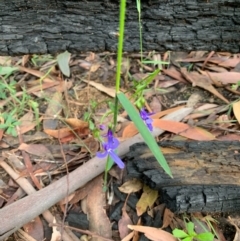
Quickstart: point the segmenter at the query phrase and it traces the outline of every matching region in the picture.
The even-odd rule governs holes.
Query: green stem
[[[108,154],[107,160],[106,167],[105,165],[104,179],[103,191],[106,192],[107,190],[107,181],[108,167],[110,160],[110,158]]]
[[[120,10],[119,29],[118,47],[117,64],[116,83],[116,88],[115,86],[116,92],[117,93],[118,93],[120,89],[121,68],[122,62],[123,43],[124,38],[125,20],[126,2],[126,0],[121,0]],[[118,105],[118,99],[119,98],[115,97],[115,101],[114,118],[114,125],[113,130],[114,132],[117,123]]]
[[[120,11],[120,21],[119,30],[118,47],[117,65],[116,82],[116,92],[118,93],[120,88],[120,84],[121,70],[122,57],[123,47],[124,31],[125,25],[125,16],[126,4],[126,0],[121,0]]]

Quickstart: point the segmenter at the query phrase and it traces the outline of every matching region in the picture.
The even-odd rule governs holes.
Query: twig
[[[7,163],[2,160],[4,159],[0,159],[0,166],[5,169],[6,172],[10,175],[12,179],[16,181],[21,188],[29,195],[38,193],[26,178],[22,177],[15,172]],[[5,218],[10,218],[12,221],[17,219],[21,219],[21,215],[23,215],[23,220],[24,220],[25,216],[20,212],[24,212],[26,215],[29,211],[27,207],[25,210],[20,209],[22,208],[20,207],[15,215],[14,210],[14,209],[8,213],[5,213]],[[5,229],[3,232],[3,238],[0,234],[0,240],[3,240],[10,235],[16,231],[23,225],[31,220],[27,221],[25,221],[22,225],[15,227],[13,224],[9,229]],[[41,211],[44,218],[48,223],[52,223],[54,218],[50,211],[46,210]],[[70,241],[72,240],[68,234],[63,229],[63,233],[62,235],[63,241]],[[37,199],[35,202],[26,201],[25,204],[30,207],[34,207],[38,203]],[[13,205],[11,204],[6,207],[10,207]],[[39,215],[35,215],[32,219],[34,218]],[[20,202],[18,201],[14,203],[13,204]],[[25,198],[24,198],[20,200],[25,200]]]
[[[93,233],[90,231],[77,228],[72,227],[67,225],[64,225],[64,228],[70,229],[78,232],[81,233],[89,235],[93,237],[95,237],[108,241],[113,241],[112,239],[106,238],[97,234]],[[49,226],[56,226],[61,227],[61,224],[51,223],[49,223]]]

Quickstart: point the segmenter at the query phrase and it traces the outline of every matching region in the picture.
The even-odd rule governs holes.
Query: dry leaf
[[[112,237],[112,233],[111,224],[106,212],[105,208],[107,204],[106,203],[105,192],[103,191],[102,184],[103,180],[102,179],[102,174],[91,181],[92,183],[93,181],[92,187],[88,194],[87,199],[87,212],[89,223],[89,230],[99,235],[107,238],[111,238]],[[102,239],[94,237],[93,236],[91,240],[95,241],[98,240],[102,240]]]
[[[162,229],[166,228],[167,227],[172,223],[172,218],[173,220],[174,215],[171,211],[170,209],[166,208],[165,208],[163,220],[163,224],[161,228]]]
[[[189,81],[192,83],[192,86],[197,86],[206,90],[207,91],[208,91],[228,104],[230,102],[216,90],[211,83],[211,80],[209,80],[208,76],[200,75],[199,73],[195,72],[188,73],[186,69],[187,68],[182,68],[181,71],[182,75]],[[223,74],[225,73],[220,73]],[[240,78],[240,75],[239,76]]]
[[[23,226],[23,228],[25,232],[36,240],[44,240],[44,232],[43,225],[41,220],[38,216],[32,220],[28,223]]]
[[[28,152],[30,154],[31,154],[42,157],[46,157],[52,159],[53,159],[52,153],[43,145],[41,144],[29,144],[23,143],[17,148],[20,150]]]
[[[147,238],[152,240],[155,241],[177,241],[177,239],[171,234],[167,232],[160,229],[155,228],[151,227],[147,227],[134,225],[128,225],[128,227],[129,229],[141,232],[143,232]]]
[[[126,211],[126,203],[128,199],[128,196],[127,198],[124,205],[122,209],[122,216],[118,223],[118,228],[120,236],[121,239],[125,238],[129,233],[128,225],[132,225],[133,224],[132,221],[128,215]]]
[[[83,80],[84,82],[89,84],[90,85],[94,87],[100,91],[101,91],[110,96],[114,98],[115,98],[115,93],[116,93],[115,89],[106,87],[104,85],[97,83],[94,81],[87,81]]]
[[[239,124],[240,122],[240,101],[233,103],[233,111],[235,116],[238,121]]]
[[[147,185],[144,185],[143,190],[143,192],[139,200],[136,205],[136,207],[137,215],[140,216],[149,208],[154,204],[158,196],[158,192],[159,191],[150,189]]]
[[[202,72],[207,77],[209,73],[209,75],[210,77],[215,80],[218,81],[224,85],[231,84],[235,84],[239,82],[240,78],[240,73],[236,72],[229,72],[215,73],[211,72],[210,74],[210,72],[206,73],[207,72]]]
[[[56,118],[60,113],[62,110],[62,94],[59,92],[55,92],[52,97],[50,101],[49,102],[47,109],[45,113],[45,116],[48,117],[44,119],[43,124],[43,129],[56,129],[58,124],[58,119]]]
[[[130,194],[131,193],[136,192],[142,189],[143,184],[142,183],[139,179],[135,179],[135,178],[131,180],[126,182],[121,186],[119,188],[120,191],[124,193]]]
[[[201,128],[197,127],[193,127],[187,124],[182,123],[168,120],[158,119],[156,121],[156,118],[153,122],[153,126],[182,136],[191,139],[195,140],[204,141],[214,140],[216,138],[212,134]]]
[[[88,128],[88,123],[84,121],[80,120],[76,118],[67,118],[69,119],[65,119],[64,121],[73,128],[75,129],[76,128],[82,128],[80,129]]]

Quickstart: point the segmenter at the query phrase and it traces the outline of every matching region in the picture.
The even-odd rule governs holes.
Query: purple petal
[[[119,168],[123,169],[125,165],[122,161],[117,155],[114,151],[111,151],[109,152],[110,156],[113,160],[118,166]]]
[[[146,124],[148,128],[151,132],[153,131],[153,127],[152,124],[146,123]]]
[[[147,112],[143,109],[140,110],[140,115],[143,120],[146,120],[144,119],[148,118],[148,116]]]
[[[107,156],[108,152],[106,151],[104,152],[100,153],[102,152],[98,152],[97,151],[96,156],[100,158],[105,158]]]
[[[100,130],[103,130],[107,127],[103,124],[100,124],[99,127]]]
[[[111,149],[115,149],[119,146],[119,142],[116,138],[112,137],[110,140],[109,138],[107,143],[109,148]]]

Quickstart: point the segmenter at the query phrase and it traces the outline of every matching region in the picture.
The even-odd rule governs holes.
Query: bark
[[[72,1],[66,0],[36,0],[32,1],[18,0],[0,1],[0,55],[11,55],[33,53],[53,53],[67,50],[72,52],[87,51],[117,51],[117,43],[119,11],[119,2],[114,0],[88,0],[83,1],[77,0]],[[176,51],[187,50],[211,50],[239,52],[240,48],[240,2],[231,0],[142,0],[142,16],[143,48],[148,51],[151,50],[161,51],[172,50]],[[139,51],[139,37],[138,14],[135,0],[128,0],[127,7],[125,42],[124,47],[126,52]]]
[[[233,211],[240,210],[240,182],[239,178],[240,174],[240,143],[237,141],[216,141],[202,142],[192,141],[188,142],[184,141],[166,141],[159,144],[165,153],[164,155],[170,167],[173,174],[173,179],[166,175],[153,156],[145,144],[136,144],[131,147],[127,159],[127,168],[129,176],[139,178],[152,188],[159,190],[161,194],[162,201],[166,203],[173,211],[181,212],[204,211]]]

